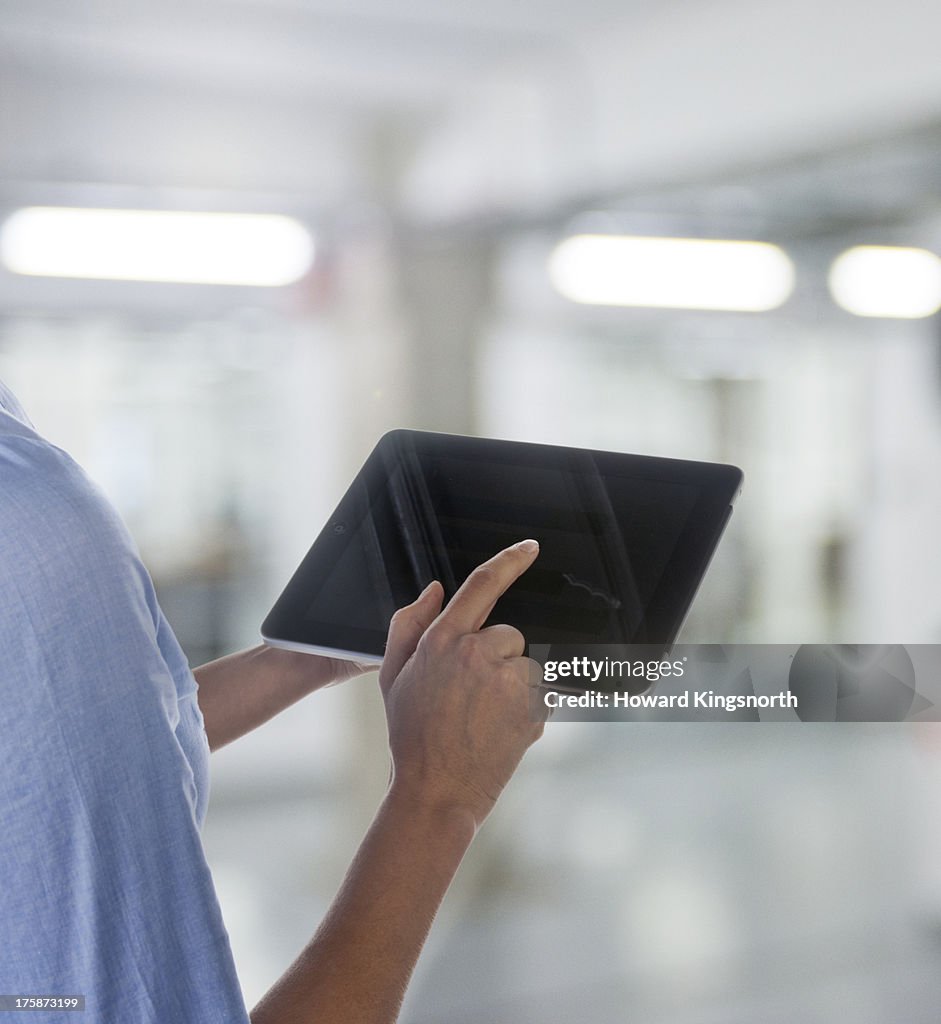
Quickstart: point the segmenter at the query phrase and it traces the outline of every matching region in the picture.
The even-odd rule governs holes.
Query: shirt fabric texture
[[[0,385],[0,995],[85,995],[86,1012],[28,1012],[29,1022],[208,1024],[248,1021],[229,945],[200,838],[208,794],[208,747],[192,671],[158,604],[152,582],[116,512],[74,461],[38,434],[14,396]]]

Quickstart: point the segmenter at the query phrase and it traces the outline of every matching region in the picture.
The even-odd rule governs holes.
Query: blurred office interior
[[[74,207],[286,215],[313,239],[312,265],[293,283],[272,287],[63,278],[0,269],[0,372],[46,435],[75,455],[115,502],[136,538],[192,665],[257,641],[259,623],[379,434],[397,425],[735,463],[745,470],[745,492],[683,634],[691,642],[941,642],[941,332],[931,307],[861,317],[834,293],[831,265],[852,246],[912,247],[941,255],[941,9],[912,0],[665,0],[474,0],[348,0],[0,1],[0,222],[27,207]],[[679,1024],[934,1021],[941,992],[941,748],[905,726],[613,725],[552,723],[472,850],[435,927],[406,1003],[402,1021]],[[205,843],[250,1005],[295,956],[328,904],[386,781],[383,720],[372,676],[318,695],[216,756]],[[583,234],[755,240],[781,247],[793,267],[793,289],[774,309],[748,312],[581,303],[562,295],[548,268],[563,240]]]

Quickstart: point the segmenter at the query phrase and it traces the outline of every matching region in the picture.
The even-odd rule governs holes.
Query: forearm
[[[199,687],[198,700],[211,750],[215,750],[275,716],[279,712],[317,689],[334,681],[347,678],[361,670],[360,666],[306,654],[286,651],[263,645],[217,659],[194,670]]]
[[[331,908],[311,942],[251,1014],[252,1024],[390,1024],[397,1018],[402,998],[432,921],[463,856],[472,841],[476,827],[473,815],[455,805],[424,800],[393,788],[381,806]]]
[[[468,846],[528,747],[543,731],[544,717],[533,717],[532,686],[536,664],[523,657],[525,639],[519,631],[503,624],[480,629],[502,593],[530,566],[539,549],[531,539],[506,549],[473,572],[442,612],[444,592],[439,581],[429,584],[415,602],[393,615],[379,680],[386,711],[393,766],[393,782],[324,921],[305,950],[253,1012],[253,1024],[391,1024],[396,1020],[404,993],[432,921]]]

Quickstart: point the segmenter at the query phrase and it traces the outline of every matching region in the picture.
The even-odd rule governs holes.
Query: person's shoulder
[[[84,503],[96,504],[102,499],[82,470],[67,453],[38,432],[13,394],[0,382],[0,500],[0,516],[31,516],[39,499],[45,509],[51,509],[62,503],[77,510]]]
[[[22,601],[41,596],[97,593],[99,601],[118,606],[132,596],[134,604],[147,606],[149,628],[156,627],[155,601],[134,543],[120,517],[100,489],[68,454],[25,427],[22,432],[0,430],[0,577],[0,592],[17,595]]]
[[[91,534],[109,533],[115,528],[114,517],[104,495],[67,453],[28,429],[20,431],[0,431],[0,520],[6,528],[3,533],[9,538],[13,529],[20,542],[34,534],[45,534],[45,541],[50,543],[67,534],[73,541],[88,539]]]
[[[0,414],[4,414],[16,420],[27,427],[32,428],[32,423],[18,399],[8,387],[0,379]]]

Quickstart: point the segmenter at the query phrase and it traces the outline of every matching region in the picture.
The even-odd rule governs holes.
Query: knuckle
[[[522,635],[514,627],[503,624],[495,624],[480,631],[481,640],[487,644],[488,648],[496,653],[506,650],[517,649],[521,650],[525,645]]]
[[[494,674],[495,681],[505,688],[509,688],[520,684],[520,675],[519,668],[510,661],[504,661],[496,667]]]
[[[450,638],[447,631],[436,625],[432,625],[424,633],[421,641],[422,645],[429,655],[433,657],[441,657],[445,652],[449,646]]]
[[[393,614],[390,621],[390,628],[400,628],[407,623],[409,616],[408,608],[398,608]]]
[[[522,651],[525,647],[525,636],[515,627],[505,623],[501,623],[487,628],[485,632],[490,634],[493,643],[499,645],[501,649],[506,648],[514,648]]]
[[[476,568],[471,575],[474,580],[481,586],[489,586],[497,582],[499,578],[499,574],[495,568],[489,563],[484,563]]]
[[[517,649],[522,653],[526,647],[526,640],[524,635],[518,628],[511,626],[506,627],[509,631],[508,635],[514,646]]]
[[[465,634],[460,637],[457,647],[458,660],[464,669],[478,669],[483,659],[479,634]]]

